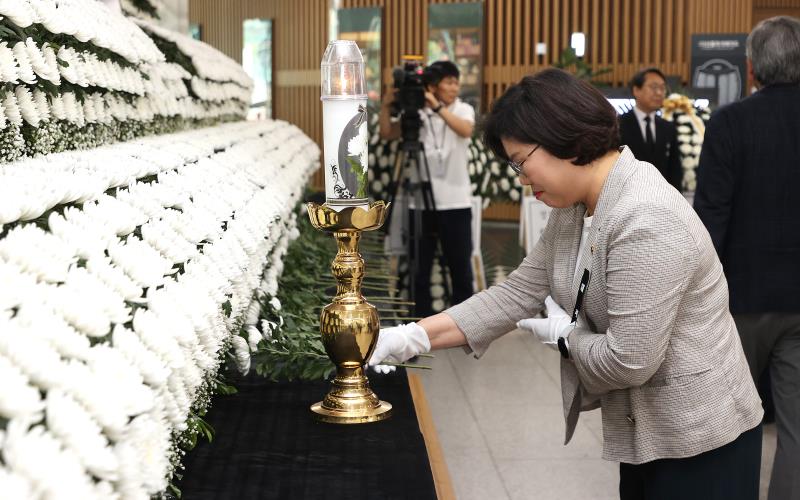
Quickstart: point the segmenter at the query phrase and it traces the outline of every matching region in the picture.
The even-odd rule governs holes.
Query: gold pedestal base
[[[315,413],[315,418],[319,421],[327,423],[342,424],[357,424],[375,422],[389,418],[392,413],[392,408],[391,404],[384,401],[379,401],[378,407],[362,414],[351,412],[343,412],[334,410],[330,410],[323,407],[323,402],[316,403],[310,407],[311,411]]]
[[[324,422],[346,424],[375,422],[391,417],[392,404],[379,400],[377,396],[371,389],[363,368],[359,367],[354,368],[340,367],[340,374],[333,379],[332,388],[322,401],[310,406],[317,420]]]

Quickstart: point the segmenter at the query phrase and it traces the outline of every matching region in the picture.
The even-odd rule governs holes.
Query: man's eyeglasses
[[[646,85],[646,87],[653,92],[661,93],[665,93],[667,92],[667,88],[665,85],[657,84],[650,84]]]
[[[522,171],[522,167],[527,160],[541,145],[537,145],[529,152],[521,162],[516,162],[511,160],[507,160],[508,166],[514,171],[516,175],[520,175]]]

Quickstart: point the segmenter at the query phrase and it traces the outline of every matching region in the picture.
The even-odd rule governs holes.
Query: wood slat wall
[[[552,65],[567,46],[572,32],[581,31],[587,34],[586,62],[597,68],[612,68],[600,80],[612,85],[626,85],[631,76],[639,69],[646,66],[659,66],[666,74],[679,75],[684,82],[689,79],[690,35],[696,33],[748,32],[752,26],[753,2],[786,3],[799,0],[484,0],[485,29],[483,47],[485,56],[483,102],[489,104],[510,85],[526,75]],[[380,6],[384,8],[384,84],[389,84],[391,69],[403,53],[422,53],[427,32],[427,6],[431,3],[460,3],[453,0],[342,0],[342,7]],[[547,54],[543,56],[535,54],[535,42],[547,43]]]
[[[319,98],[320,94],[319,63],[328,41],[328,0],[189,0],[189,22],[200,24],[203,40],[237,61],[241,63],[243,38],[242,24],[245,19],[258,18],[273,19],[273,117],[294,123],[319,144],[322,145],[322,111]],[[324,180],[322,172],[318,172],[312,181],[312,186],[323,186]]]
[[[767,18],[782,15],[787,15],[796,17],[800,17],[800,0],[753,0],[753,25]]]

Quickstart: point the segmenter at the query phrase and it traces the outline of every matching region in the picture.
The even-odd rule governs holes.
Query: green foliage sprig
[[[260,298],[262,314],[261,319],[277,325],[272,330],[270,339],[259,342],[259,349],[251,358],[257,373],[272,380],[315,380],[328,378],[336,369],[324,351],[319,330],[319,308],[330,301],[330,297],[321,282],[330,272],[330,264],[336,253],[335,242],[329,234],[314,230],[307,218],[300,215],[298,223],[300,237],[291,244],[284,259],[285,269],[279,280],[278,297],[281,304],[280,310],[276,310],[269,297]]]
[[[584,61],[583,58],[577,56],[572,47],[566,47],[561,53],[558,60],[552,66],[562,69],[571,73],[578,78],[586,80],[595,85],[602,85],[602,83],[597,81],[598,76],[611,72],[612,68],[601,68],[596,70],[589,64]]]

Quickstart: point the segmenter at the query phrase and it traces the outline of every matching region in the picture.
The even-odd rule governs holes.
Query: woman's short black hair
[[[619,147],[620,143],[617,113],[604,96],[592,85],[562,70],[553,68],[544,70],[532,76],[528,76],[509,88],[494,104],[483,126],[485,144],[500,158],[509,159],[501,141],[503,137],[523,143],[540,145],[551,154],[562,159],[575,158],[574,165],[585,165]]]

